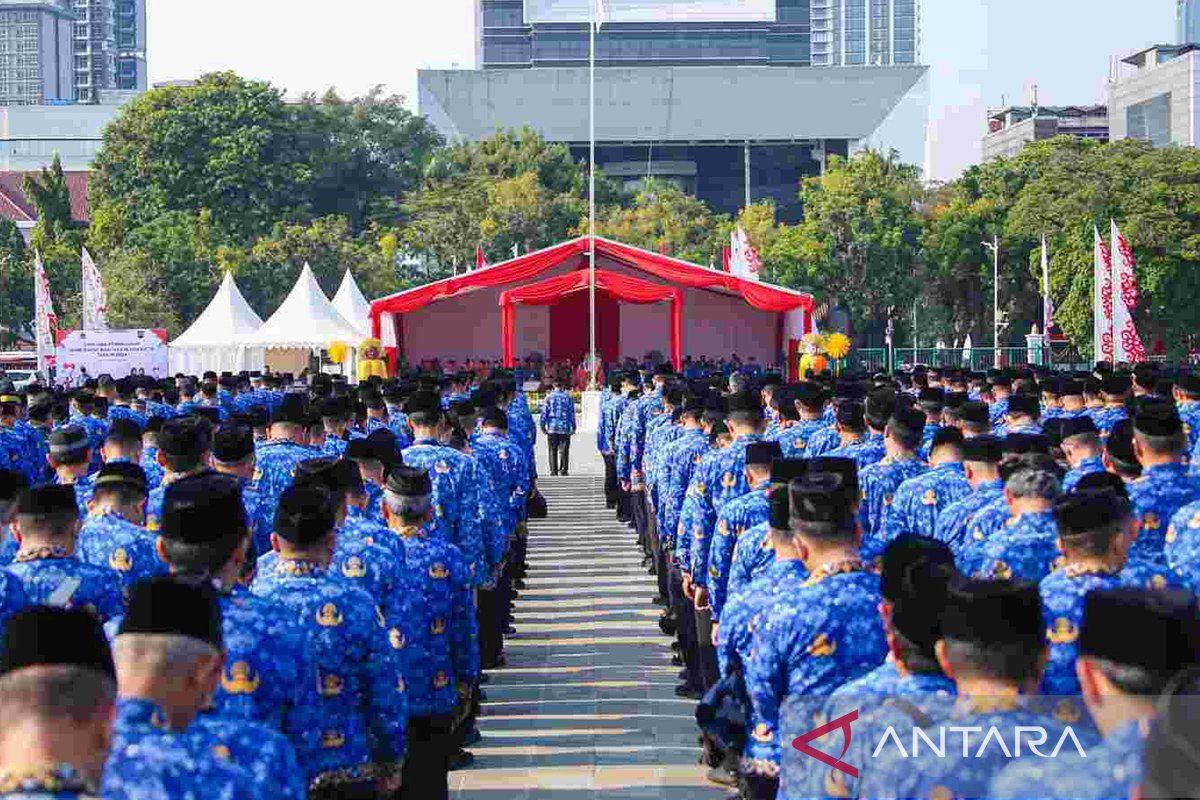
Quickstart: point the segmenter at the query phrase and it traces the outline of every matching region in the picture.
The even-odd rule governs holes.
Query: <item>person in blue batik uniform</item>
[[[549,459],[552,475],[569,475],[570,440],[576,429],[575,408],[574,401],[567,392],[567,380],[560,377],[555,380],[554,389],[543,400],[539,422],[540,429],[548,437]]]
[[[989,406],[990,423],[993,428],[1002,424],[1007,415],[1012,386],[1012,378],[1006,375],[999,375],[989,380],[990,391],[993,399]]]
[[[775,559],[769,519],[750,527],[738,538],[729,570],[725,604],[730,601],[767,570]],[[786,488],[791,480],[800,477],[809,470],[839,472],[857,484],[857,465],[851,460],[820,457],[815,459],[777,461],[772,464],[770,474],[770,489]]]
[[[926,747],[918,754],[900,753],[896,747],[884,746],[861,770],[858,796],[865,798],[984,798],[992,778],[1009,764],[1044,760],[1024,747],[1019,758],[1011,748],[966,746],[956,729],[964,727],[985,731],[993,728],[1009,742],[1017,725],[1045,729],[1044,750],[1048,754],[1066,731],[1063,725],[1036,710],[1036,702],[1021,695],[1035,690],[1044,653],[1042,622],[1036,587],[1028,583],[957,578],[951,583],[941,621],[941,637],[934,652],[945,673],[953,676],[959,697],[948,717],[928,721],[924,727],[933,742],[945,731],[947,742],[943,757]],[[1062,752],[1088,744],[1086,738],[1072,732]]]
[[[87,431],[81,426],[71,424],[54,430],[50,435],[48,441],[48,462],[54,471],[54,483],[71,487],[75,497],[79,518],[86,516],[86,498],[90,487],[91,479],[89,475],[91,456]]]
[[[928,468],[917,456],[925,421],[925,414],[915,409],[897,407],[887,425],[885,434],[886,458],[862,469],[859,477],[862,499],[859,517],[863,532],[862,556],[870,564],[881,555],[891,537],[886,522],[897,491],[904,481],[926,472]]]
[[[728,584],[735,548],[746,531],[759,523],[767,521],[769,510],[767,490],[771,477],[772,464],[782,458],[779,443],[762,441],[749,444],[745,454],[745,470],[749,492],[726,503],[718,515],[708,560],[708,582],[713,624],[715,629],[728,596]]]
[[[255,555],[262,555],[270,550],[270,535],[274,510],[267,507],[260,492],[252,480],[256,470],[256,454],[252,428],[236,421],[225,425],[214,435],[211,450],[210,464],[216,472],[236,479],[241,489],[241,496],[247,520],[250,524]]]
[[[957,549],[961,557],[965,558],[965,553],[972,548],[978,548],[1000,528],[1014,523],[1015,517],[1011,508],[1009,499],[1002,493],[999,498],[983,506],[968,519],[966,525],[967,534],[964,545]],[[1032,453],[1045,455],[1049,453],[1050,439],[1043,435],[1033,435],[1014,433],[1001,439],[1001,448],[1005,465],[1023,455]],[[1055,467],[1055,473],[1061,473],[1061,468]],[[1003,472],[1002,479],[1009,472]],[[971,574],[965,570],[964,574]]]
[[[20,470],[25,473],[31,483],[38,482],[42,476],[45,464],[37,460],[38,452],[34,445],[31,428],[27,434],[17,425],[24,403],[23,398],[11,389],[0,389],[0,467]]]
[[[1169,401],[1146,401],[1139,406],[1133,422],[1133,438],[1134,454],[1143,468],[1142,475],[1129,483],[1129,493],[1138,515],[1140,526],[1138,537],[1129,553],[1132,559],[1160,564],[1165,562],[1164,550],[1167,527],[1181,508],[1200,499],[1200,480],[1189,474],[1182,461],[1186,439],[1178,413]]]
[[[11,530],[20,548],[8,570],[20,580],[30,603],[68,608],[88,608],[104,622],[122,612],[122,592],[120,579],[115,571],[83,562],[75,554],[79,520],[73,490],[69,486],[44,485],[29,490],[17,500]]]
[[[222,717],[208,710],[202,710],[188,730],[189,737],[197,747],[197,757],[214,752],[251,775],[264,797],[278,797],[282,800],[304,800],[308,797],[306,777],[298,761],[296,752],[287,738],[277,731],[258,723]]]
[[[929,449],[931,470],[906,480],[897,488],[891,505],[887,507],[884,525],[887,537],[893,539],[902,534],[933,535],[941,510],[971,494],[971,487],[966,477],[962,459],[963,436],[957,428],[940,428],[931,440]]]
[[[958,556],[968,545],[967,529],[968,523],[975,513],[992,503],[1004,502],[1003,485],[999,475],[998,465],[1002,456],[1001,441],[989,434],[964,439],[962,447],[964,476],[971,487],[971,493],[945,507],[938,515],[933,534],[935,538],[948,544]]]
[[[627,392],[625,403],[616,424],[616,431],[614,443],[616,474],[620,495],[618,521],[634,521],[633,493],[634,489],[633,482],[634,462],[638,445],[634,438],[637,421],[637,405],[642,393],[638,387]]]
[[[456,710],[466,710],[479,678],[480,652],[467,565],[455,546],[430,534],[429,525],[432,520],[431,482],[426,470],[398,467],[389,476],[384,497],[384,515],[405,548],[408,578],[414,589],[412,640],[408,643],[409,729],[409,750],[404,773],[404,788],[420,797],[447,798],[447,769],[452,750],[451,734]]]
[[[257,470],[254,482],[261,497],[261,501],[267,509],[276,509],[283,492],[291,486],[296,466],[302,461],[320,456],[320,452],[307,445],[307,430],[308,414],[306,398],[301,395],[290,393],[283,396],[281,403],[271,416],[270,439],[258,448],[257,459]]]
[[[965,574],[984,578],[1019,579],[1036,583],[1049,574],[1059,554],[1054,513],[1054,500],[1061,493],[1060,468],[1048,455],[1027,454],[1003,465],[1002,474],[1005,478],[1005,494],[1012,514],[1011,518],[981,542],[973,543],[960,557],[960,569]]]
[[[867,426],[867,434],[858,447],[851,453],[842,452],[840,447],[825,454],[836,457],[854,457],[861,470],[884,459],[887,455],[886,439],[886,428],[897,406],[895,392],[889,388],[880,388],[869,393],[864,404],[864,416]]]
[[[147,490],[151,491],[161,485],[164,475],[163,467],[155,462],[147,463],[143,457],[142,430],[132,419],[116,419],[111,422],[107,431],[101,453],[104,464],[126,462],[136,464],[142,467],[146,476]]]
[[[1091,473],[1104,471],[1103,453],[1104,449],[1098,431],[1090,417],[1079,416],[1075,417],[1063,417],[1059,423],[1060,446],[1070,468],[1063,479],[1063,490],[1067,492],[1072,491],[1084,476]]]
[[[1104,740],[1087,748],[1085,758],[1069,747],[1053,758],[1021,760],[1006,767],[994,779],[986,796],[1000,800],[1025,800],[1036,797],[1069,800],[1109,800],[1139,796],[1136,788],[1143,779],[1143,755],[1156,744],[1146,736],[1158,711],[1154,699],[1173,688],[1192,696],[1176,724],[1188,718],[1194,727],[1196,682],[1176,677],[1200,664],[1200,613],[1195,596],[1180,590],[1156,591],[1116,588],[1094,590],[1086,596],[1078,638],[1079,658],[1075,668],[1082,687],[1083,699]],[[1157,787],[1142,796],[1181,796]],[[1176,776],[1185,760],[1181,756],[1172,770]]]
[[[383,485],[387,471],[400,461],[401,457],[394,434],[390,430],[380,429],[364,438],[354,439],[349,442],[343,457],[357,464],[367,499],[363,509],[364,516],[382,525],[382,512],[380,506]]]
[[[16,469],[0,468],[0,567],[9,565],[15,556],[18,546],[11,533],[9,520],[17,498],[29,488],[30,484],[24,472]],[[3,593],[0,589],[0,608],[4,608]],[[12,585],[17,583],[15,579],[0,581]],[[0,570],[0,575],[11,577]],[[0,611],[1,618],[4,611]]]
[[[889,726],[901,731],[912,727],[916,717],[937,718],[950,713],[956,691],[953,682],[942,671],[936,656],[936,645],[941,636],[940,616],[945,606],[947,585],[955,574],[952,552],[945,544],[923,536],[903,535],[890,543],[883,556],[880,586],[884,598],[880,608],[889,648],[889,659],[870,672],[835,689],[821,711],[823,719],[834,720],[854,710],[861,712],[843,762],[869,766],[874,748]],[[856,797],[859,779],[815,761],[795,748],[784,748],[780,796],[788,798],[813,797]],[[786,703],[781,715],[783,728],[799,730],[813,721],[801,715],[793,720],[793,714],[810,710],[805,702]],[[837,729],[811,744],[824,752],[839,752],[842,729]]]
[[[1007,410],[1003,422],[995,425],[993,432],[1000,437],[1015,434],[1024,434],[1035,435],[1043,432],[1038,420],[1040,413],[1040,403],[1037,395],[1018,393],[1010,396]]]
[[[0,714],[5,722],[0,728],[0,798],[7,800],[77,800],[97,796],[107,750],[115,701],[116,679],[110,648],[98,621],[88,612],[39,607],[20,612],[0,637]]]
[[[1063,560],[1060,566],[1040,581],[1039,586],[1049,656],[1042,679],[1041,693],[1048,696],[1070,696],[1080,694],[1080,686],[1075,667],[1078,654],[1078,639],[1086,595],[1091,591],[1116,587],[1126,583],[1127,554],[1136,529],[1132,507],[1127,498],[1115,492],[1088,489],[1063,495],[1056,503],[1055,514]]]
[[[524,519],[529,483],[523,455],[507,436],[508,419],[506,412],[493,406],[483,410],[480,419],[480,433],[471,442],[472,453],[483,471],[491,476],[490,483],[497,495],[502,507],[508,515],[504,538],[499,549],[491,554],[490,562],[498,564],[502,561],[508,542],[517,526]]]
[[[942,389],[927,387],[919,391],[917,397],[919,409],[926,415],[926,423],[922,432],[922,439],[919,454],[922,460],[928,460],[934,437],[942,427],[943,411],[945,407],[945,395]]]
[[[678,525],[684,499],[694,472],[702,457],[710,448],[708,437],[703,428],[702,420],[704,409],[701,402],[694,400],[685,405],[680,417],[680,433],[664,450],[661,459],[664,465],[663,485],[657,510],[659,529],[665,533],[670,544],[669,550],[674,550],[678,540]]]
[[[1111,374],[1102,380],[1101,395],[1103,399],[1103,406],[1094,410],[1091,416],[1097,427],[1104,436],[1108,435],[1116,423],[1129,418],[1129,414],[1126,404],[1132,393],[1132,381],[1128,375]]]
[[[489,578],[484,564],[482,532],[478,517],[478,487],[473,460],[453,449],[442,445],[439,440],[444,419],[437,394],[421,391],[410,396],[406,410],[416,438],[414,444],[402,451],[404,465],[428,469],[433,485],[435,523],[447,540],[458,547],[467,561],[474,585],[480,585]]]
[[[232,764],[229,752],[192,724],[219,680],[224,659],[220,611],[212,587],[170,578],[158,578],[137,585],[131,594],[129,612],[122,621],[114,645],[119,697],[110,754],[104,769],[103,796],[131,800],[167,798],[218,798],[222,800],[266,800],[278,787],[260,785],[250,772]]]
[[[770,608],[766,609],[754,628],[746,681],[755,719],[741,767],[753,798],[769,796],[778,782],[783,746],[809,727],[799,730],[781,729],[780,711],[786,699],[814,704],[807,715],[810,722],[823,697],[842,684],[881,665],[888,651],[877,609],[881,601],[878,578],[859,557],[860,532],[854,502],[841,475],[813,472],[790,484],[791,532],[808,570],[808,578],[790,590],[781,592]],[[794,719],[805,718],[802,711]]]
[[[339,791],[362,791],[377,778],[394,790],[405,749],[407,697],[401,657],[392,644],[385,620],[369,594],[329,571],[335,548],[336,501],[326,490],[308,485],[289,488],[281,498],[271,542],[281,557],[271,573],[257,575],[251,590],[257,595],[287,606],[305,630],[317,664],[321,727],[316,750],[305,762],[312,790],[336,796]]]
[[[1200,378],[1195,375],[1187,374],[1179,376],[1173,389],[1173,394],[1179,414],[1183,423],[1184,431],[1188,439],[1187,452],[1191,453],[1200,441]]]
[[[184,417],[165,421],[158,436],[158,459],[166,471],[161,485],[149,493],[146,514],[146,527],[153,532],[160,528],[164,497],[169,485],[184,477],[199,475],[212,471],[209,462],[212,445],[212,426],[207,420],[197,417]]]
[[[819,451],[830,457],[854,459],[857,465],[859,456],[867,442],[867,430],[863,404],[856,401],[844,400],[836,406],[834,423],[831,429],[835,435],[832,447],[817,448],[815,444],[810,444],[808,451],[811,457],[820,457],[811,454]]]
[[[258,723],[286,735],[298,757],[304,760],[321,749],[316,666],[304,631],[285,607],[254,596],[240,583],[252,565],[252,541],[237,479],[212,473],[178,480],[167,492],[158,549],[173,572],[188,576],[206,576],[217,588],[222,617],[226,662],[214,698],[212,712],[220,719]]]
[[[100,451],[107,428],[106,422],[92,416],[94,400],[94,394],[89,390],[79,390],[74,396],[71,402],[68,423],[83,427],[87,433],[89,442],[89,451],[91,455],[89,472],[94,472],[100,468]]]
[[[84,522],[78,538],[77,556],[84,562],[115,571],[120,577],[125,595],[139,581],[167,573],[167,566],[156,552],[154,538],[142,525],[147,488],[143,470],[136,463],[116,462],[103,465],[96,479],[88,517]]]
[[[829,427],[822,415],[825,399],[825,393],[818,385],[808,382],[801,382],[796,387],[794,401],[799,411],[800,420],[777,436],[785,458],[794,459],[809,457],[808,447],[812,437],[820,431]]]

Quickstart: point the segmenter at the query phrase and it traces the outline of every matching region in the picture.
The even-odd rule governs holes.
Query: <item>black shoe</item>
[[[471,753],[465,750],[460,750],[450,759],[449,770],[452,771],[460,770],[471,766],[474,762],[475,758]]]
[[[658,621],[659,628],[664,635],[673,637],[678,629],[678,620],[672,615],[668,613],[661,615]]]
[[[660,596],[656,596],[651,599],[652,604],[664,607],[668,605],[667,600]]]
[[[511,625],[507,625],[503,631],[505,635],[513,635],[518,631]]]
[[[718,785],[731,787],[737,785],[737,777],[729,772],[721,766],[709,768],[706,774],[707,780]]]
[[[674,692],[677,697],[696,700],[700,699],[702,695],[700,691],[692,687],[685,684],[681,684],[676,687]]]
[[[490,682],[490,675],[485,672],[482,672],[479,677],[479,681],[481,685],[486,684]]]
[[[672,642],[670,646],[671,650],[677,653],[682,652],[682,647],[679,641],[677,640]]]
[[[477,743],[481,741],[483,737],[477,728],[474,728],[464,737],[463,748]]]
[[[672,654],[670,662],[674,666],[684,666],[685,662],[682,656],[678,654]],[[682,672],[681,675],[682,678]]]

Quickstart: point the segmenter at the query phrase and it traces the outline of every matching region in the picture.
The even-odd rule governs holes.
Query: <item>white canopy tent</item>
[[[169,372],[199,375],[208,370],[238,372],[244,370],[259,370],[263,367],[265,354],[262,347],[245,344],[243,339],[257,331],[263,323],[241,294],[231,273],[226,272],[217,292],[206,308],[187,330],[168,344]]]
[[[360,339],[370,337],[371,327],[369,317],[370,305],[358,286],[350,270],[347,269],[337,292],[331,303],[339,313],[359,331]]]
[[[322,290],[308,264],[305,265],[296,283],[280,306],[258,330],[244,339],[247,345],[271,351],[278,350],[304,351],[302,360],[307,361],[307,354],[314,350],[326,349],[333,341],[340,341],[354,349],[362,338],[356,328],[337,311]],[[293,368],[298,367],[301,361],[294,358]],[[268,362],[280,363],[269,355]]]

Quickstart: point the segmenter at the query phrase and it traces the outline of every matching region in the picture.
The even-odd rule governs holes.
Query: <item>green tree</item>
[[[702,264],[714,263],[720,255],[720,231],[729,231],[729,220],[726,216],[713,214],[704,202],[669,183],[660,181],[648,181],[629,209],[611,205],[598,215],[597,233],[653,251],[664,249],[673,256]],[[586,220],[581,224],[586,231]]]
[[[819,291],[830,300],[838,300],[849,307],[855,317],[879,328],[889,313],[906,310],[916,293],[915,275],[921,222],[917,207],[922,194],[917,168],[899,163],[895,156],[867,150],[848,159],[833,158],[823,176],[806,179],[800,191],[806,218],[798,225],[783,228],[765,259],[783,285]]]
[[[59,155],[56,151],[50,167],[43,167],[39,173],[26,175],[23,182],[23,191],[37,212],[37,220],[30,240],[35,248],[43,248],[63,238],[73,226],[71,198]]]
[[[26,250],[23,236],[14,222],[6,218],[0,218],[0,342],[10,346],[20,335],[29,335],[34,312],[33,277],[29,262],[26,258]]]

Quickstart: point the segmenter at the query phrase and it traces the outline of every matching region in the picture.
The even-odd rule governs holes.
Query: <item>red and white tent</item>
[[[668,354],[677,365],[685,356],[720,358],[734,354],[766,364],[785,363],[784,353],[796,349],[790,344],[810,329],[814,300],[811,295],[740,277],[607,239],[596,237],[596,340],[604,363],[628,356],[639,358],[654,349]],[[503,359],[508,365],[535,352],[553,359],[582,360],[588,349],[588,238],[582,237],[459,276],[407,290],[370,303],[371,328],[393,358],[404,356],[411,364],[430,359]]]

